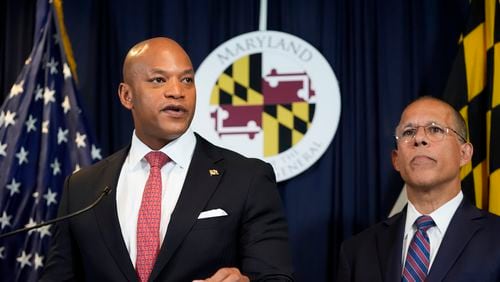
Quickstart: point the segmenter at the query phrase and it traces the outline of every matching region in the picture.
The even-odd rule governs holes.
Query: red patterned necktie
[[[407,255],[402,277],[402,282],[411,281],[420,282],[426,279],[428,272],[430,260],[430,245],[429,238],[427,234],[428,229],[436,225],[430,216],[422,215],[414,222],[417,227],[417,230],[410,244]]]
[[[139,281],[144,282],[148,280],[154,265],[160,246],[160,230],[161,208],[162,185],[161,176],[161,169],[169,160],[167,155],[159,151],[153,151],[144,156],[150,165],[150,172],[143,193],[137,224],[137,249],[136,270],[138,275]]]

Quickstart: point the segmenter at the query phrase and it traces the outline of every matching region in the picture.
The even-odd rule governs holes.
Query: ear
[[[121,82],[118,89],[118,95],[121,103],[126,109],[131,110],[132,110],[133,106],[132,98],[133,98],[132,92],[129,85],[125,83]]]
[[[461,154],[460,161],[460,165],[461,167],[471,161],[471,160],[473,153],[473,145],[470,143],[463,143],[465,144],[461,144],[460,151],[460,156]]]
[[[393,166],[396,171],[400,171],[400,169],[398,161],[399,155],[398,156],[398,151],[399,150],[396,149],[392,150],[391,155],[391,157]]]

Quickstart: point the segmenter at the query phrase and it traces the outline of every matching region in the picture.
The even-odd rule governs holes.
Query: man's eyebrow
[[[181,73],[184,75],[194,75],[194,73],[195,73],[193,69],[192,68],[187,70],[186,70]]]
[[[408,123],[400,125],[399,128],[401,128],[414,127],[414,123],[410,122],[408,122]]]
[[[426,126],[430,125],[434,123],[438,125],[442,125],[443,124],[434,120],[430,120],[422,124],[416,124],[412,122],[409,122],[405,124],[400,126],[402,128],[412,127],[421,126]]]
[[[164,69],[158,68],[152,68],[149,73],[152,74],[167,74],[172,73],[169,71]],[[192,68],[184,70],[179,74],[184,75],[194,75],[195,72],[194,71]]]

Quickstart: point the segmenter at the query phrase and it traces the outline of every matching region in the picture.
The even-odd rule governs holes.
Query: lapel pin
[[[219,175],[219,174],[218,170],[214,169],[209,169],[209,172],[210,176],[215,176]]]

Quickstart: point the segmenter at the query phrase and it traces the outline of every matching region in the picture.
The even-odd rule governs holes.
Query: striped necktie
[[[436,225],[430,216],[422,215],[415,222],[417,230],[410,244],[407,255],[402,277],[402,281],[418,282],[425,281],[429,269],[430,257],[430,245],[429,238],[427,234],[427,230]]]

